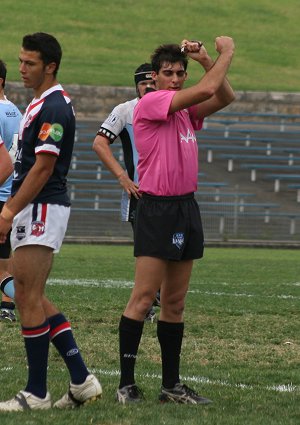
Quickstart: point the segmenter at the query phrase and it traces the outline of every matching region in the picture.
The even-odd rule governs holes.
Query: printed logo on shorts
[[[51,123],[44,123],[42,126],[40,131],[38,137],[41,141],[46,141],[49,136],[56,142],[58,142],[62,139],[63,135],[63,128],[61,124],[57,123],[49,124]]]
[[[33,221],[31,225],[31,235],[38,237],[45,233],[45,223],[42,221]]]
[[[172,244],[176,246],[179,249],[181,249],[184,243],[184,233],[174,233],[172,239]]]
[[[26,235],[25,226],[17,226],[16,231],[16,237],[19,241],[20,240],[24,239]]]

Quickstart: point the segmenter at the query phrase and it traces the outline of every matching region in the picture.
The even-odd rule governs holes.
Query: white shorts
[[[65,235],[70,214],[70,207],[53,204],[29,204],[19,213],[15,217],[12,224],[11,241],[11,246],[13,251],[22,246],[31,245],[41,245],[53,248],[54,253],[58,253],[61,246]]]

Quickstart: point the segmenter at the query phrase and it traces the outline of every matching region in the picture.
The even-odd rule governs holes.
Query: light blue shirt
[[[8,151],[12,151],[16,150],[16,146],[18,142],[18,137],[19,127],[20,121],[22,116],[18,108],[11,102],[5,98],[5,100],[0,100],[0,134],[3,141]],[[0,200],[5,202],[11,193],[12,175],[11,175],[0,188]]]

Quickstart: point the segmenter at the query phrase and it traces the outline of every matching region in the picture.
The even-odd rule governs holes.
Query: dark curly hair
[[[188,58],[186,54],[182,52],[180,46],[176,44],[165,44],[158,47],[154,52],[151,57],[152,70],[158,73],[163,63],[172,63],[181,62],[184,67],[185,72],[188,64]]]

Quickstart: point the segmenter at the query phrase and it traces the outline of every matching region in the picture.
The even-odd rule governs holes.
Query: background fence
[[[221,112],[205,120],[204,129],[197,134],[199,149],[199,184],[196,198],[200,206],[207,241],[250,240],[300,242],[300,185],[299,163],[300,159],[300,116],[292,114]],[[120,222],[120,202],[122,191],[117,181],[97,158],[92,145],[99,123],[93,120],[78,121],[77,134],[73,158],[68,180],[72,207],[67,239],[108,240],[132,240],[132,230],[130,224]],[[123,164],[123,156],[121,142],[117,139],[111,146],[118,160]]]

